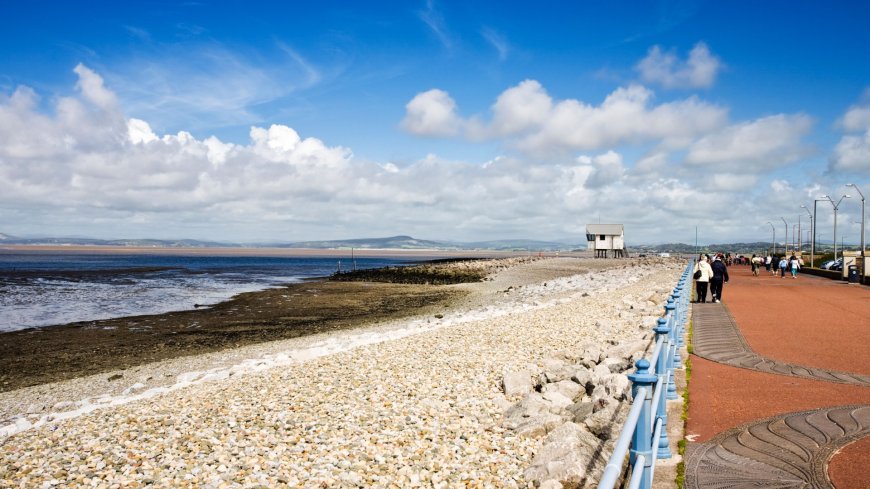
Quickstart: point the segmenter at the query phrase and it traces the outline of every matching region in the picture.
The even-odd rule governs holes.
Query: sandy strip
[[[9,436],[3,441],[0,480],[2,486],[149,484],[159,486],[242,487],[287,485],[302,487],[450,487],[468,484],[496,487],[526,486],[521,474],[530,461],[539,440],[515,438],[498,425],[507,401],[498,390],[503,370],[538,361],[557,350],[578,348],[588,342],[638,338],[638,325],[632,322],[606,339],[594,326],[596,320],[622,315],[624,297],[646,298],[655,293],[661,300],[682,271],[682,263],[647,264],[641,268],[632,266],[532,283],[500,294],[505,300],[446,313],[443,318],[418,319],[324,338],[307,338],[256,346],[261,354],[243,359],[239,351],[223,352],[227,361],[220,366],[176,376],[174,383],[146,390],[132,389],[83,402],[81,394],[64,413],[41,415],[36,421],[24,416],[4,428]],[[66,397],[74,399],[75,384]],[[489,287],[501,287],[496,279]]]

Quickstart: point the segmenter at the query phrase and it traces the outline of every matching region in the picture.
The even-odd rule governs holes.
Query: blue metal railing
[[[636,362],[636,372],[627,376],[632,382],[633,402],[622,430],[598,485],[598,489],[614,489],[622,470],[625,459],[628,454],[631,468],[631,477],[628,485],[629,489],[651,488],[656,460],[671,458],[667,428],[668,418],[666,401],[678,398],[674,381],[674,370],[683,366],[679,351],[682,346],[689,304],[691,281],[690,276],[692,264],[688,263],[665,307],[665,312],[655,327],[656,343],[649,360],[641,359]]]

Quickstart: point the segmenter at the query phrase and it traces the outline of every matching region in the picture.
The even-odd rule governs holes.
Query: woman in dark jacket
[[[728,282],[729,278],[726,264],[725,264],[721,254],[718,254],[714,260],[711,266],[713,273],[713,275],[710,281],[711,293],[713,296],[713,303],[721,302],[722,291],[724,283]]]

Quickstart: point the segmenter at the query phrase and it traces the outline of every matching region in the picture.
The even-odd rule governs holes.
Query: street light
[[[837,258],[837,244],[836,239],[837,217],[837,212],[840,205],[843,199],[852,197],[850,195],[844,194],[838,201],[835,205],[833,201],[829,195],[825,195],[823,200],[828,200],[832,204],[834,211],[834,230],[833,234],[834,256],[834,260],[838,259]]]
[[[815,249],[814,251],[815,238],[814,240],[815,234],[815,225],[812,212],[811,214],[806,205],[801,205],[800,207],[806,210],[810,218],[810,227],[813,235],[813,239],[811,243],[811,254],[810,261],[811,261],[810,268],[814,267],[814,257]]]
[[[768,220],[767,224],[771,225],[772,233],[772,246],[773,250],[772,252],[772,256],[776,256],[775,237],[775,229],[774,225],[770,222]]]
[[[858,192],[861,197],[862,210],[861,229],[861,241],[862,259],[861,280],[863,284],[866,273],[865,234],[865,198],[863,194],[857,186],[853,183],[846,184],[847,187],[852,187]]]
[[[799,224],[792,224],[792,246],[793,250],[792,254],[794,255],[798,250],[800,245],[799,238],[800,229]]]
[[[783,221],[785,229],[784,245],[785,249],[785,255],[788,256],[788,224],[786,220],[782,217],[781,218],[782,222]]]
[[[817,203],[820,201],[824,201],[827,199],[815,199],[814,202],[814,211],[813,209],[814,222],[815,224],[813,228],[813,248],[814,250],[814,245],[816,241],[817,233],[818,218],[817,207]]]

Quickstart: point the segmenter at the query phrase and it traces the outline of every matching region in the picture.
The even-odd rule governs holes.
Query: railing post
[[[668,318],[672,343],[676,343],[677,334],[676,333],[677,323],[674,312],[676,308],[674,300],[673,293],[668,299],[665,306],[665,317]]]
[[[675,376],[674,373],[676,366],[674,359],[677,348],[676,344],[670,342],[668,350],[668,358],[667,362],[669,366],[668,373],[668,381],[666,395],[667,400],[674,400],[678,399],[676,388]]]
[[[685,279],[681,277],[676,289],[679,299],[677,302],[677,328],[675,333],[677,347],[683,347],[683,341],[684,321],[686,308],[684,288]]]
[[[675,312],[676,307],[673,295],[667,301],[665,308],[668,321],[670,341],[668,352],[668,359],[667,361],[669,376],[667,384],[666,398],[670,400],[678,399],[675,386],[674,370],[682,365],[678,363],[676,340],[677,334],[676,332],[678,323]]]
[[[636,428],[632,437],[632,446],[630,452],[630,463],[633,464],[639,455],[643,455],[644,461],[643,467],[633,467],[632,470],[643,470],[640,486],[643,489],[649,489],[652,483],[651,471],[654,458],[652,453],[651,412],[651,402],[653,387],[658,377],[649,372],[650,363],[645,359],[641,359],[636,362],[636,372],[628,375],[629,380],[633,382],[632,389],[633,397],[637,397],[639,390],[643,387],[645,392],[642,406]]]
[[[674,323],[671,327],[673,332],[672,331],[673,344],[678,347],[675,350],[674,363],[682,367],[682,359],[679,350],[679,346],[681,346],[682,331],[682,327],[680,315],[680,304],[681,294],[679,288],[676,288],[673,294],[675,311],[674,312],[675,319]]]
[[[663,338],[662,347],[659,352],[659,357],[656,364],[656,373],[658,377],[662,381],[661,387],[662,391],[659,396],[656,408],[656,417],[662,418],[662,427],[659,438],[657,441],[657,458],[662,459],[671,458],[667,428],[668,419],[667,410],[667,402],[665,392],[669,391],[670,381],[670,372],[668,360],[670,348],[670,329],[665,318],[658,318],[658,324],[654,329],[658,339]],[[652,441],[656,444],[656,439]]]

